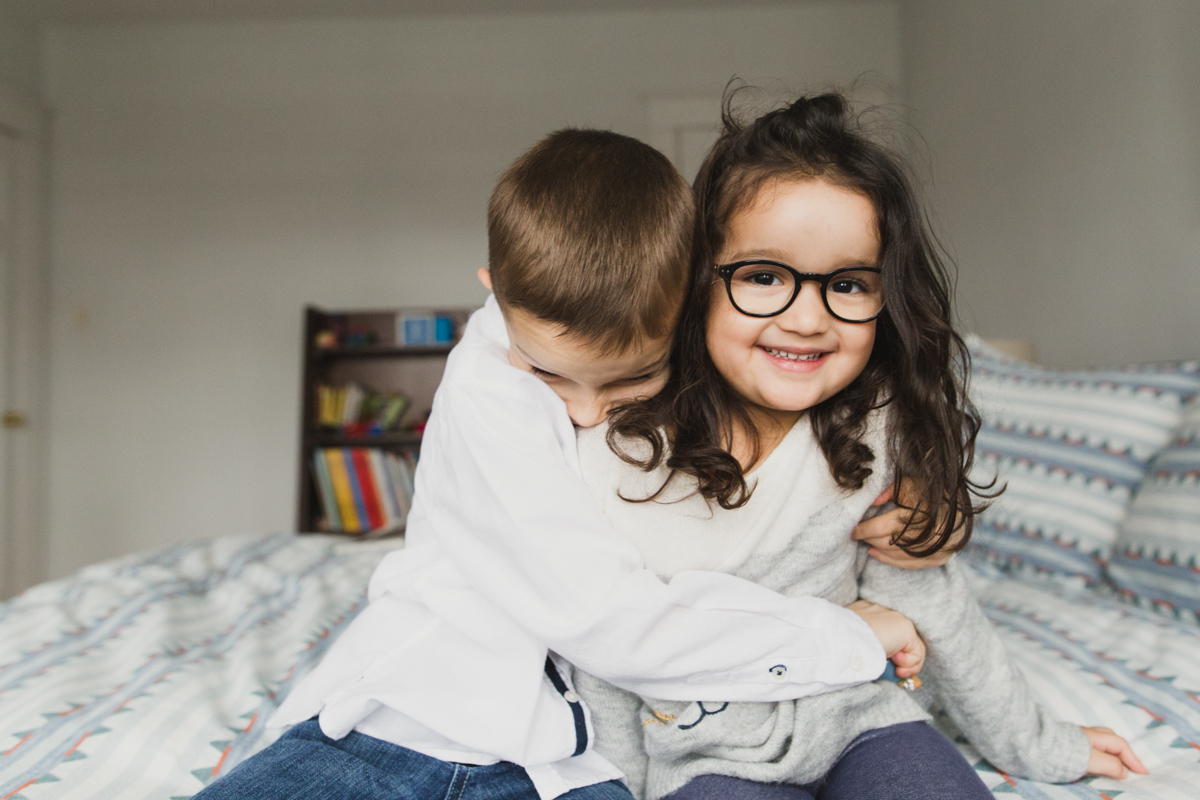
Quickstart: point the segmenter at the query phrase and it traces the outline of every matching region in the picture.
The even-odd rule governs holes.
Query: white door
[[[10,328],[9,324],[13,294],[10,280],[13,245],[15,198],[15,142],[0,129],[0,413],[6,413],[10,407]],[[13,558],[10,492],[10,463],[11,453],[9,429],[3,426],[0,430],[0,599],[8,597],[11,591],[11,572],[13,568]],[[6,426],[12,420],[5,419]]]
[[[721,100],[717,97],[695,97],[691,98],[653,98],[649,103],[650,143],[666,155],[689,183],[693,182],[704,158],[719,134],[721,126]]]

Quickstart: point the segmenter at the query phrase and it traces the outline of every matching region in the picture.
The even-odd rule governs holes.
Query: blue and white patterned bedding
[[[0,607],[0,798],[122,799],[190,797],[212,779],[270,742],[277,734],[264,726],[277,703],[364,604],[366,583],[377,561],[398,542],[359,543],[345,538],[279,535],[262,538],[223,538],[89,567],[67,580],[43,584]]]
[[[284,695],[363,605],[367,577],[393,542],[361,543],[333,537],[276,535],[217,539],[91,567],[65,580],[42,585],[0,606],[0,800],[186,798],[275,738],[264,723]],[[1068,584],[1002,577],[981,568],[977,588],[986,610],[1042,700],[1063,718],[1113,728],[1130,739],[1153,774],[1123,782],[1099,780],[1058,787],[1009,778],[991,770],[964,744],[963,749],[998,797],[1175,800],[1200,797],[1200,629]]]

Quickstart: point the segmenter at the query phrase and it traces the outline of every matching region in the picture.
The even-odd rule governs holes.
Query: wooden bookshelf
[[[320,448],[370,448],[398,452],[420,448],[421,433],[412,426],[426,417],[450,350],[465,325],[470,309],[420,309],[332,310],[309,306],[304,312],[301,422],[298,480],[297,530],[304,532],[332,532],[324,519],[313,464],[314,451]],[[374,434],[351,435],[337,429],[318,426],[318,385],[338,386],[353,382],[381,393],[403,392],[412,402],[397,429]],[[400,314],[421,312],[451,317],[454,321],[454,341],[444,344],[405,346],[396,335]]]

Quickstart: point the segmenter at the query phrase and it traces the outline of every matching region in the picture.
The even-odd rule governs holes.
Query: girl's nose
[[[822,297],[820,284],[814,281],[805,281],[801,286],[800,292],[789,308],[782,314],[775,318],[779,327],[803,335],[812,335],[820,333],[827,329],[831,319]]]

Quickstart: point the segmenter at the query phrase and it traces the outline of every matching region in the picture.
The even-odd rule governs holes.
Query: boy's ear
[[[490,274],[490,270],[486,267],[482,267],[477,271],[477,276],[479,280],[489,291],[493,290]]]

